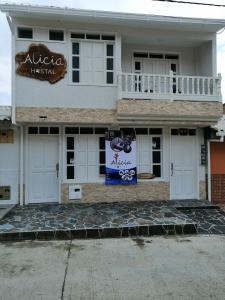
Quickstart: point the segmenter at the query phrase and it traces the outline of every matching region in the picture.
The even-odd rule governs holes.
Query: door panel
[[[197,166],[196,151],[195,136],[171,136],[171,165],[171,181],[171,199],[197,199]]]
[[[52,136],[29,136],[29,170],[28,187],[28,191],[29,203],[58,202],[58,181],[56,169],[56,165],[58,162],[58,137]]]

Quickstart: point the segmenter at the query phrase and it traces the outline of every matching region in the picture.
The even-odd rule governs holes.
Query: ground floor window
[[[65,174],[66,180],[75,180],[78,182],[92,182],[104,178],[105,172],[105,134],[106,128],[76,127],[65,127]],[[135,128],[137,143],[137,170],[138,174],[143,173],[150,173],[154,175],[154,177],[161,178],[162,176],[162,128]],[[121,130],[126,130],[126,128],[121,128]]]

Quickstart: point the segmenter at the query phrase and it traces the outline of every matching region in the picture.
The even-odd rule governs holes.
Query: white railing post
[[[170,100],[173,101],[173,71],[171,70],[169,74],[170,78],[169,79],[169,84],[170,96]]]
[[[118,74],[117,78],[118,82],[118,99],[122,99],[122,74]]]
[[[222,78],[221,73],[218,73],[218,77],[216,79],[216,94],[221,97],[222,96],[221,91],[221,82]]]

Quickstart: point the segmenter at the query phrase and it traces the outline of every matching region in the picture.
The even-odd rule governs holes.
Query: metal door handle
[[[172,162],[171,164],[171,176],[173,176],[174,171],[174,167]]]
[[[59,163],[56,163],[56,167],[57,179],[59,176]]]

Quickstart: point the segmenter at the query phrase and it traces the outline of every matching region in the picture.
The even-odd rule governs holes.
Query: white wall
[[[204,42],[201,46],[196,49],[196,71],[197,75],[202,76],[212,76],[213,74],[213,55],[212,42],[210,41],[206,41],[208,42]]]
[[[66,107],[89,108],[101,108],[116,109],[117,91],[116,76],[114,85],[91,86],[71,84],[70,76],[71,76],[70,64],[71,55],[70,30],[74,30],[102,32],[115,34],[118,41],[122,36],[122,70],[125,72],[131,72],[132,68],[132,49],[149,50],[157,50],[169,52],[177,52],[180,56],[180,74],[191,75],[207,75],[206,60],[211,59],[209,55],[210,49],[208,44],[197,51],[198,57],[196,57],[195,45],[213,38],[213,34],[208,33],[173,31],[146,29],[140,30],[134,27],[115,26],[96,24],[84,24],[72,22],[65,23],[53,21],[45,21],[16,19],[14,20],[16,32],[16,26],[32,26],[34,29],[34,40],[15,40],[15,54],[21,51],[27,51],[28,47],[31,43],[44,43],[51,51],[62,53],[66,58],[69,66],[65,77],[55,84],[51,84],[46,81],[41,81],[15,74],[15,100],[16,106],[45,107]],[[48,28],[61,29],[65,29],[65,42],[56,42],[48,41]],[[114,62],[117,69],[120,72],[120,56],[118,52],[118,60]],[[200,56],[206,51],[202,58]],[[196,65],[199,65],[197,70]]]
[[[180,74],[187,75],[195,75],[195,63],[194,48],[188,47],[184,47],[154,46],[135,44],[122,44],[122,71],[125,72],[132,72],[133,51],[137,50],[142,51],[151,51],[161,53],[171,53],[178,54],[180,58],[180,67],[179,65]]]
[[[3,201],[5,200],[0,201],[0,205],[1,204],[7,203],[5,204],[14,203],[18,203],[18,198],[19,176],[19,131],[18,129],[14,129],[14,143],[12,144],[0,144],[0,186],[11,186],[11,200],[9,201]]]

